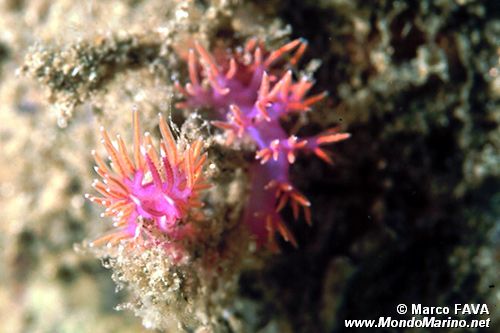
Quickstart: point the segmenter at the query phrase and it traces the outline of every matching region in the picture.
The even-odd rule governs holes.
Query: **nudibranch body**
[[[292,114],[307,112],[316,103],[326,97],[326,92],[306,97],[313,85],[312,81],[305,76],[296,81],[290,68],[298,63],[307,46],[305,40],[297,39],[288,43],[274,51],[267,51],[262,43],[255,39],[250,39],[244,47],[233,52],[218,50],[212,55],[201,44],[195,43],[195,48],[189,51],[187,60],[190,82],[183,86],[177,83],[177,88],[186,98],[176,106],[183,108],[209,107],[216,110],[219,118],[212,123],[226,132],[228,144],[237,139],[250,139],[256,145],[255,162],[250,169],[251,185],[248,201],[245,209],[244,220],[256,238],[259,245],[268,245],[275,249],[274,233],[278,232],[287,240],[296,245],[295,239],[278,213],[290,202],[294,216],[297,220],[302,208],[307,223],[311,224],[310,201],[291,184],[289,173],[290,165],[294,163],[298,152],[312,152],[328,163],[332,163],[331,157],[321,146],[347,139],[349,133],[340,133],[332,129],[313,137],[301,138],[294,135],[289,135],[282,125],[281,120]]]
[[[201,207],[200,192],[210,187],[201,173],[207,157],[202,152],[203,141],[197,140],[183,150],[179,150],[169,127],[161,115],[159,117],[159,125],[162,138],[160,142],[160,155],[154,148],[152,138],[148,132],[140,136],[138,113],[133,111],[133,128],[134,138],[132,158],[128,152],[124,141],[119,135],[113,143],[105,129],[101,128],[102,141],[111,162],[109,167],[94,150],[92,153],[96,162],[95,170],[102,179],[94,181],[93,186],[101,195],[101,197],[85,194],[88,199],[105,207],[104,216],[111,216],[117,229],[96,241],[96,243],[115,243],[122,239],[129,238],[142,239],[156,233],[160,233],[168,239],[175,240],[190,236],[193,232],[192,226],[184,221],[191,210]]]

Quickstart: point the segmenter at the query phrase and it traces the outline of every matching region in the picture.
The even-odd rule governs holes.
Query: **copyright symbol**
[[[397,313],[401,315],[406,314],[407,310],[407,306],[404,304],[399,304],[397,307]]]

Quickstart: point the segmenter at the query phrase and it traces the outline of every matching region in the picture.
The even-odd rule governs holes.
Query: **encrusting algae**
[[[124,139],[118,135],[114,141],[101,126],[102,143],[109,156],[109,163],[102,159],[96,151],[91,151],[96,163],[95,171],[102,178],[94,181],[92,185],[100,195],[85,194],[86,199],[106,208],[101,217],[111,217],[115,228],[88,244],[87,249],[99,256],[113,272],[113,278],[120,289],[125,288],[131,295],[130,301],[119,305],[120,309],[131,309],[142,318],[145,326],[149,328],[165,329],[175,327],[193,328],[214,325],[209,322],[220,316],[235,290],[237,277],[242,267],[242,258],[248,255],[249,244],[248,233],[215,216],[213,206],[205,210],[204,199],[212,187],[206,167],[209,164],[202,137],[191,141],[185,138],[182,131],[176,140],[164,116],[158,116],[161,139],[157,145],[149,132],[141,135],[139,124],[139,112],[134,109],[132,119],[133,142],[132,149],[128,149]],[[160,146],[158,154],[155,145]]]

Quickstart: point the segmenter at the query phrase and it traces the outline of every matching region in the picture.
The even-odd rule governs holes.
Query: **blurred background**
[[[301,67],[315,75],[317,91],[327,90],[331,94],[325,106],[307,116],[302,132],[313,133],[336,124],[353,134],[349,140],[333,148],[336,164],[332,167],[312,157],[299,158],[292,171],[294,181],[313,203],[314,225],[292,224],[300,249],[282,243],[282,254],[268,258],[262,268],[242,272],[233,310],[239,324],[221,323],[219,332],[344,332],[344,319],[374,319],[395,314],[396,304],[420,303],[425,306],[452,306],[457,303],[488,303],[492,327],[481,332],[500,332],[500,13],[499,1],[449,0],[430,1],[263,0],[116,0],[104,1],[36,0],[26,1],[0,0],[0,332],[141,332],[146,330],[130,311],[115,311],[115,307],[126,299],[126,292],[116,292],[110,273],[96,257],[74,249],[105,230],[109,224],[98,216],[100,211],[84,200],[83,194],[90,191],[93,176],[90,150],[98,146],[98,128],[101,123],[113,133],[129,131],[132,105],[140,107],[145,128],[154,128],[157,112],[170,112],[173,96],[173,79],[186,77],[185,65],[179,60],[187,41],[195,40],[239,46],[251,36],[275,45],[300,36],[310,43]],[[442,332],[474,332],[478,329],[442,329]],[[174,118],[182,120],[186,115],[173,108]],[[424,327],[407,332],[431,332]],[[284,210],[284,216],[291,221],[291,212]]]

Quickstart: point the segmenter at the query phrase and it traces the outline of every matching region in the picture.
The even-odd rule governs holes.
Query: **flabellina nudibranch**
[[[111,216],[117,229],[95,241],[93,245],[108,244],[115,244],[123,239],[133,239],[140,242],[145,239],[156,240],[163,238],[169,241],[184,240],[195,236],[196,229],[184,219],[194,210],[201,207],[200,192],[210,187],[204,178],[202,172],[207,156],[202,151],[202,140],[196,140],[182,150],[178,149],[176,141],[163,117],[159,114],[159,126],[162,138],[160,142],[160,155],[156,152],[151,136],[147,131],[141,138],[139,126],[138,111],[133,111],[133,143],[132,156],[130,156],[123,139],[119,135],[113,143],[105,129],[101,127],[102,142],[109,156],[110,166],[105,163],[96,152],[92,151],[96,164],[95,170],[102,180],[95,179],[93,186],[102,196],[84,195],[87,199],[106,208],[102,216]]]
[[[258,245],[276,249],[275,233],[279,232],[283,238],[296,246],[297,242],[280,215],[280,211],[290,202],[294,217],[298,219],[301,208],[304,212],[305,220],[311,225],[310,201],[293,186],[290,180],[290,165],[294,163],[298,151],[312,152],[327,163],[332,163],[332,159],[322,146],[350,138],[348,133],[340,133],[332,129],[313,137],[302,138],[288,134],[280,123],[280,119],[290,115],[309,111],[312,105],[326,97],[326,93],[305,97],[314,84],[311,80],[305,77],[296,80],[289,68],[297,64],[307,47],[307,43],[301,39],[294,40],[273,51],[269,51],[256,39],[250,39],[243,48],[230,51],[216,49],[213,55],[198,43],[189,51],[187,60],[190,82],[182,86],[177,81],[176,86],[185,99],[176,105],[180,108],[189,109],[202,107],[215,109],[219,118],[211,123],[225,131],[228,144],[237,139],[252,140],[256,145],[255,161],[249,169],[251,186],[243,218],[256,240]]]

